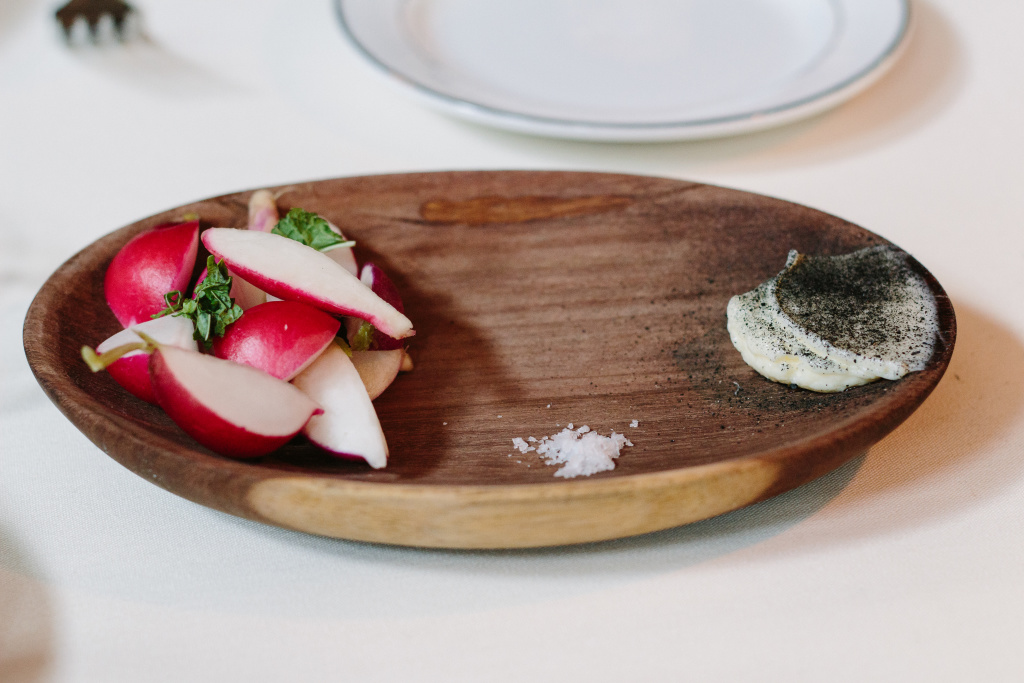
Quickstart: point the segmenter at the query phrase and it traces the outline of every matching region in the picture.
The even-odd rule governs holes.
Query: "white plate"
[[[703,138],[747,132],[793,121],[828,109],[855,95],[881,76],[895,60],[909,33],[909,0],[335,0],[341,25],[353,44],[372,63],[436,107],[471,121],[531,134],[594,140],[658,140]]]

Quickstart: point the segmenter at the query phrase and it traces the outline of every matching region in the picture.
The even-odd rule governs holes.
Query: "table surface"
[[[729,139],[650,145],[584,143],[534,138],[469,125],[423,108],[387,82],[343,41],[329,1],[229,0],[140,0],[147,38],[128,45],[69,50],[58,37],[50,2],[5,0],[0,5],[0,187],[0,338],[0,681],[554,680],[1020,681],[1024,675],[1024,466],[1024,229],[1024,95],[1021,3],[915,2],[916,32],[893,72],[854,100],[824,115],[779,129]],[[63,418],[38,387],[24,359],[20,332],[27,306],[44,279],[71,254],[111,230],[167,208],[230,191],[338,176],[455,169],[551,169],[626,172],[695,180],[776,196],[827,211],[881,234],[914,254],[945,286],[958,313],[959,339],[947,376],[917,413],[868,453],[818,481],[753,507],[707,521],[641,537],[579,547],[499,552],[429,551],[329,540],[261,525],[200,507],[152,485],[109,459]]]

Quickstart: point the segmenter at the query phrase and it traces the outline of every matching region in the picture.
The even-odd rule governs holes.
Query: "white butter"
[[[893,380],[924,368],[932,353],[938,329],[937,307],[927,283],[907,265],[905,254],[890,247],[875,247],[836,257],[806,257],[791,251],[784,270],[752,291],[731,298],[727,310],[728,328],[732,342],[748,365],[769,379],[819,392],[835,392],[883,378]]]

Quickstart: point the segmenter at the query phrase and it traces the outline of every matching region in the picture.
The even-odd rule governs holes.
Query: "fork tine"
[[[123,41],[126,37],[126,23],[134,12],[134,8],[123,0],[71,0],[54,12],[56,17],[64,31],[65,39],[70,43],[76,43],[76,26],[84,24],[82,31],[86,40],[90,39],[94,42],[101,42],[107,35]],[[107,24],[110,28],[106,29]]]
[[[114,40],[118,40],[120,36],[116,29],[115,23],[112,15],[104,13],[99,15],[94,23],[91,27],[91,36],[94,43],[99,44],[106,44]]]
[[[75,21],[78,17],[77,13],[71,6],[72,2],[55,11],[55,15],[58,21],[61,25],[67,38],[70,40]]]

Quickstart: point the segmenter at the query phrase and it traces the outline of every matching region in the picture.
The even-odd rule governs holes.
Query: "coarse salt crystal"
[[[634,445],[626,437],[613,431],[609,437],[602,436],[585,425],[574,431],[568,427],[549,437],[543,437],[536,448],[537,453],[543,458],[548,465],[563,465],[555,474],[556,477],[570,478],[578,476],[589,476],[596,473],[614,469],[615,461],[623,447]],[[521,438],[513,439],[513,444],[520,448],[519,443],[526,444]]]
[[[517,437],[512,440],[513,446],[517,449],[522,453],[536,450],[535,447],[530,446],[521,438]]]
[[[639,425],[639,421],[635,419],[628,425],[632,428],[637,428]]]

